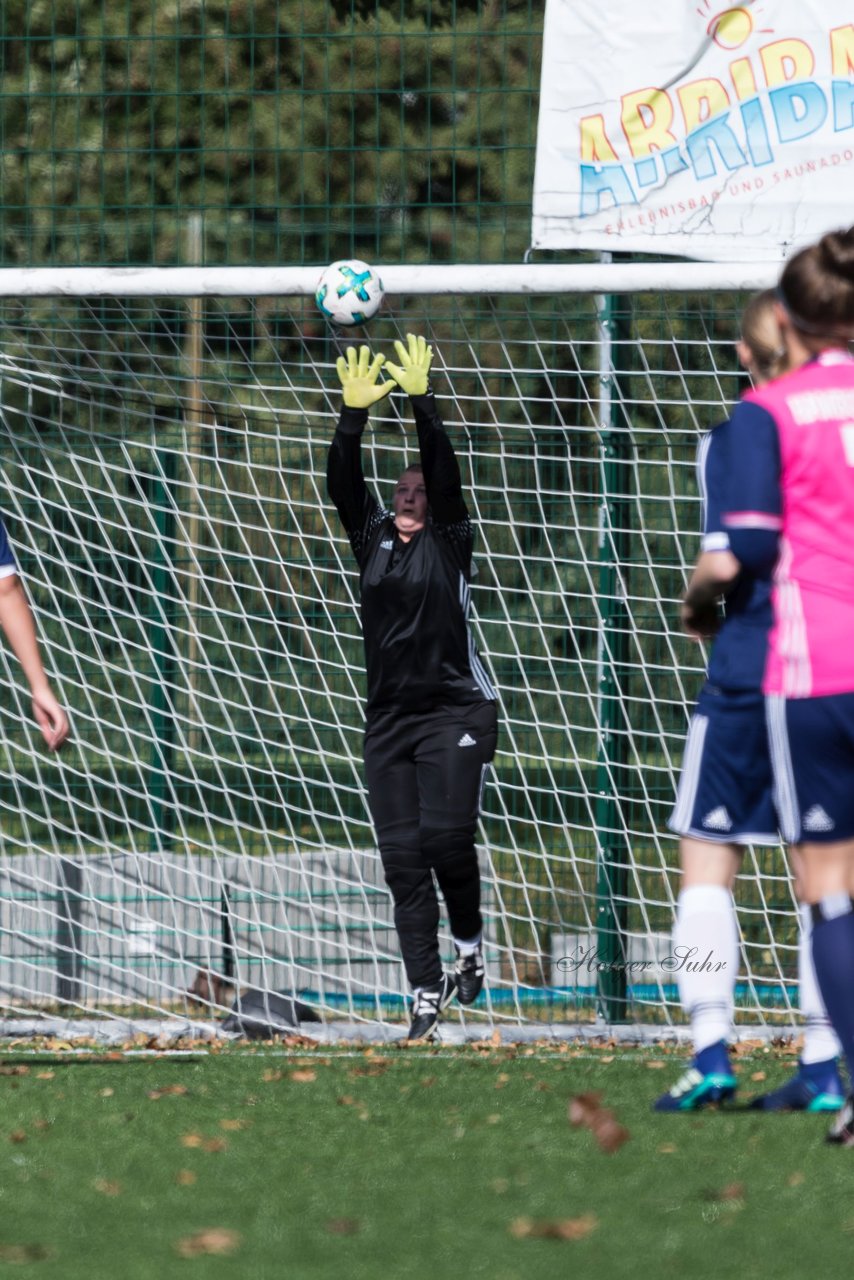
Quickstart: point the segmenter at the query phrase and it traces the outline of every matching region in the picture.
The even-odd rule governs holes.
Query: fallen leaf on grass
[[[49,1070],[45,1070],[37,1073],[36,1078],[43,1080],[51,1080],[55,1078],[55,1073]]]
[[[152,1100],[157,1100],[165,1096],[182,1096],[187,1094],[188,1090],[186,1086],[178,1084],[172,1084],[148,1092],[148,1098]]]
[[[343,1235],[349,1235],[357,1233],[360,1225],[357,1220],[349,1218],[338,1218],[327,1221],[325,1228],[330,1234]]]
[[[350,1095],[343,1095],[337,1098],[338,1105],[347,1106],[355,1105],[356,1099]]]
[[[657,1149],[660,1154],[671,1154],[677,1151],[676,1145],[672,1143],[664,1143],[659,1145]]]
[[[734,1202],[743,1201],[745,1197],[745,1188],[743,1183],[735,1182],[726,1185],[718,1189],[707,1189],[703,1194],[704,1199],[713,1202]]]
[[[760,1082],[766,1080],[766,1073],[763,1071],[757,1071],[752,1073],[750,1079],[754,1082]]]
[[[104,1097],[110,1097],[114,1095],[114,1089],[109,1087],[105,1087],[99,1091],[99,1096]]]
[[[598,1220],[594,1214],[585,1214],[580,1217],[572,1219],[548,1220],[536,1220],[528,1218],[517,1218],[510,1224],[509,1231],[516,1239],[537,1239],[579,1240],[589,1236],[598,1226]]]
[[[219,1124],[222,1129],[226,1131],[237,1131],[245,1129],[249,1127],[251,1123],[249,1120],[241,1119],[231,1119],[225,1118],[220,1120]]]
[[[653,1070],[664,1069],[668,1064],[662,1060],[650,1060],[645,1064],[647,1069]]]
[[[265,1082],[273,1082],[282,1080],[284,1076],[284,1071],[277,1069],[266,1069],[262,1075],[262,1080]]]
[[[11,1143],[18,1144],[24,1143],[27,1139],[26,1131],[18,1129],[13,1131],[9,1135],[9,1139]]]
[[[290,1079],[299,1083],[316,1081],[317,1076],[316,1070],[308,1069],[296,1069],[289,1073]]]
[[[791,1174],[787,1180],[787,1185],[791,1187],[796,1187],[802,1185],[805,1179],[805,1175],[800,1171],[796,1171]]]
[[[182,1186],[189,1186],[194,1184],[197,1180],[197,1175],[191,1170],[181,1169],[175,1176],[175,1183]]]
[[[627,1128],[618,1122],[612,1110],[601,1106],[601,1093],[591,1092],[573,1097],[569,1102],[568,1111],[569,1120],[573,1127],[586,1127],[591,1131],[600,1148],[607,1153],[614,1153],[631,1137]]]
[[[51,1257],[51,1251],[41,1244],[0,1244],[0,1262],[17,1263],[26,1263],[45,1260]]]
[[[108,1180],[99,1178],[94,1181],[93,1186],[99,1192],[105,1195],[113,1197],[120,1195],[122,1192],[122,1185],[117,1181]]]
[[[225,1139],[217,1137],[207,1138],[198,1133],[189,1133],[182,1136],[180,1140],[182,1145],[187,1148],[196,1149],[201,1149],[208,1152],[218,1152],[227,1149],[227,1143]]]
[[[241,1240],[240,1234],[235,1231],[223,1228],[209,1228],[177,1241],[174,1246],[176,1252],[182,1257],[189,1258],[201,1255],[224,1255],[232,1253],[239,1247]]]
[[[729,1046],[731,1054],[736,1057],[748,1055],[757,1050],[767,1050],[768,1046],[764,1040],[757,1038],[752,1038],[739,1041]]]
[[[9,1065],[0,1065],[0,1076],[20,1076],[29,1074],[30,1068],[26,1065],[21,1064]]]

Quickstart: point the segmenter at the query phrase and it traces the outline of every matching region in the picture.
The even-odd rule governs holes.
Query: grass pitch
[[[188,1057],[3,1053],[0,1073],[0,1275],[26,1272],[64,1280],[184,1276],[275,1279],[486,1276],[492,1279],[666,1277],[717,1280],[731,1269],[741,1280],[847,1274],[854,1231],[854,1153],[824,1145],[827,1117],[730,1112],[661,1117],[650,1112],[650,1101],[673,1082],[685,1062],[683,1052],[480,1046],[461,1049],[336,1051],[230,1049]],[[596,1090],[629,1137],[609,1153],[591,1128],[568,1123],[569,1100]],[[793,1066],[793,1056],[756,1049],[738,1059],[743,1095],[777,1084]]]

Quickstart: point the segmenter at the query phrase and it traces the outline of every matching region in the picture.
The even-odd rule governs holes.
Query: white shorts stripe
[[[767,695],[766,700],[766,713],[771,761],[774,779],[774,800],[783,837],[789,843],[797,843],[801,835],[801,825],[786,720],[786,699],[779,695]]]
[[[687,736],[681,775],[679,781],[674,809],[669,822],[670,827],[679,834],[686,834],[690,825],[697,794],[704,745],[708,723],[708,717],[695,714],[691,719]]]

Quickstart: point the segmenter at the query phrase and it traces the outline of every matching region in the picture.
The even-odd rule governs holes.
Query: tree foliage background
[[[116,0],[5,0],[0,17],[0,135],[2,186],[0,261],[4,265],[86,264],[169,265],[188,260],[187,220],[195,210],[204,213],[203,259],[209,264],[312,263],[358,254],[381,261],[518,260],[528,245],[543,0],[307,0]]]

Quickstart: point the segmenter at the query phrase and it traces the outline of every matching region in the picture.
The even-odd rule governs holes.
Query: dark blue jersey
[[[9,544],[5,528],[0,520],[0,577],[5,577],[17,572],[17,564],[13,553]]]
[[[709,682],[726,690],[760,690],[764,673],[769,632],[772,622],[771,587],[770,578],[755,576],[743,570],[726,597],[724,621],[713,643],[708,670]],[[725,422],[712,429],[701,443],[698,455],[698,479],[704,507],[702,548],[706,551],[730,550],[729,536],[722,515],[729,509],[730,467],[739,465],[738,459],[731,460],[729,446],[729,423]]]

